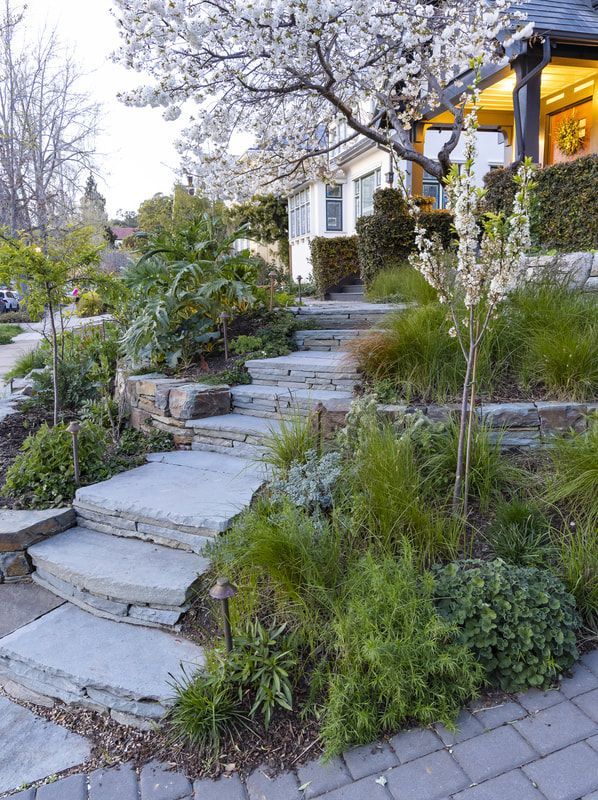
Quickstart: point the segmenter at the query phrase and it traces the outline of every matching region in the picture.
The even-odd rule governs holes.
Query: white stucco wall
[[[301,275],[304,279],[312,273],[309,243],[314,236],[327,236],[331,237],[353,235],[355,230],[354,180],[366,175],[379,168],[381,172],[381,187],[386,185],[384,176],[389,170],[389,153],[373,145],[364,153],[341,165],[338,175],[338,181],[343,187],[343,231],[326,231],[325,183],[313,181],[310,185],[310,234],[290,239],[291,263],[293,276]],[[481,186],[484,176],[492,166],[502,165],[505,161],[505,147],[499,134],[493,131],[479,131],[478,136],[479,157],[475,168],[476,180]],[[429,130],[426,135],[424,152],[428,157],[436,158],[442,145],[449,135],[448,131]],[[453,162],[462,162],[464,158],[464,144],[462,139],[452,155]],[[405,163],[402,168],[409,174],[410,165]]]

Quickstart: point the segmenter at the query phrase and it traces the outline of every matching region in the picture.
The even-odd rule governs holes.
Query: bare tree
[[[43,243],[52,232],[62,227],[73,212],[83,175],[93,168],[94,144],[99,108],[78,88],[81,72],[73,60],[64,53],[55,32],[43,32],[35,43],[27,41],[23,31],[24,10],[14,11],[11,0],[4,0],[4,7],[0,21],[0,223],[12,236],[25,231]]]

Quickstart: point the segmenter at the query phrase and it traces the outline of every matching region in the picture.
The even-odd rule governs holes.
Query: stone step
[[[325,403],[342,398],[350,399],[352,395],[348,392],[312,389],[290,389],[273,385],[262,385],[251,384],[232,387],[231,392],[233,404],[233,413],[271,419],[290,418],[297,416],[306,417],[313,412],[318,403]]]
[[[358,369],[353,359],[345,352],[298,351],[287,355],[268,359],[255,359],[247,361],[245,365],[252,378],[253,383],[259,385],[274,385],[297,389],[324,389],[337,391],[351,392],[359,379]]]
[[[74,504],[81,525],[101,532],[145,540],[168,546],[200,553],[210,537],[227,529],[238,514],[249,505],[266,478],[263,466],[218,453],[174,451],[169,453],[153,454],[147,464],[92,486],[83,487],[77,491]]]
[[[383,318],[390,313],[405,310],[409,304],[391,304],[373,303],[361,301],[353,302],[344,295],[340,301],[329,300],[321,301],[307,300],[304,305],[288,309],[297,316],[299,324],[305,322],[324,329],[345,329],[370,328],[379,324]]]
[[[280,430],[280,421],[262,415],[254,416],[234,412],[230,414],[196,420],[190,420],[186,425],[193,430],[192,449],[201,451],[224,452],[256,458],[260,456],[272,435]]]
[[[43,510],[22,510],[0,509],[0,583],[23,581],[31,571],[31,564],[26,552],[27,548],[32,544],[66,529],[75,524],[75,512],[70,508],[58,508]]]
[[[120,622],[153,626],[173,626],[188,608],[199,577],[209,568],[209,560],[198,555],[135,539],[112,536],[82,527],[75,527],[48,540],[32,546],[28,551],[36,570],[33,574],[33,580],[55,594],[96,615]]]
[[[362,287],[356,287],[362,290],[361,291],[349,292],[348,291],[332,292],[327,295],[327,297],[330,301],[353,302],[363,302],[365,296]]]
[[[350,341],[369,333],[369,329],[321,329],[313,330],[307,329],[297,331],[294,335],[294,341],[299,351],[336,351],[341,349]]]
[[[117,721],[142,727],[150,720],[160,720],[173,702],[172,680],[180,680],[183,675],[203,666],[204,656],[201,648],[180,636],[153,628],[121,624],[91,615],[69,603],[64,604],[0,640],[0,681],[19,686],[31,695],[32,702],[50,704],[54,700],[77,706],[110,713]]]

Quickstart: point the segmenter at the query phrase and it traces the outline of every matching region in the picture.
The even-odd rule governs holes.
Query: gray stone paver
[[[73,775],[64,779],[40,787],[37,791],[36,800],[87,800],[87,781],[85,775]]]
[[[400,733],[391,739],[391,745],[399,758],[400,763],[403,764],[429,754],[443,748],[444,745],[440,738],[432,731],[428,729],[415,729],[406,731]]]
[[[480,785],[471,787],[453,796],[453,800],[544,800],[542,794],[536,789],[528,778],[519,770],[514,770],[487,781]]]
[[[532,689],[519,695],[517,699],[520,704],[524,706],[527,711],[532,714],[562,702],[565,700],[565,696],[556,690],[551,690],[544,692],[536,689]]]
[[[140,785],[141,800],[186,800],[192,796],[193,790],[191,783],[184,775],[169,770],[167,766],[158,762],[150,762],[142,768],[139,781]]]
[[[388,782],[387,786],[395,800],[435,800],[457,792],[469,786],[471,782],[457,763],[446,750],[442,750],[400,766],[385,773]]]
[[[526,716],[528,712],[520,705],[514,701],[506,700],[504,702],[489,706],[472,705],[471,709],[472,713],[476,720],[481,723],[485,730],[490,730],[506,723],[515,721]]]
[[[90,789],[89,796],[90,800],[138,800],[138,785],[135,772],[131,765],[127,764],[115,769],[103,769],[93,772],[89,777],[89,785]]]
[[[217,780],[205,779],[199,780],[194,783],[194,800],[247,800],[247,795],[244,784],[236,774],[229,777],[222,777]]]
[[[481,724],[469,711],[465,710],[459,714],[456,722],[457,730],[451,731],[442,724],[436,725],[436,731],[446,746],[451,746],[483,733],[484,729]]]
[[[524,767],[524,771],[548,800],[575,800],[598,789],[598,754],[584,743],[577,743]]]
[[[598,688],[598,677],[588,669],[580,664],[576,664],[572,672],[571,677],[565,678],[561,681],[560,690],[566,697],[570,699],[593,689]]]
[[[293,773],[283,773],[277,776],[273,775],[271,770],[266,767],[259,767],[247,778],[246,785],[249,800],[302,800],[302,794],[299,790],[299,784],[296,777]]]
[[[392,796],[382,781],[380,776],[373,774],[340,788],[319,796],[318,800],[390,800]],[[282,798],[279,800],[286,800],[286,798]]]
[[[352,783],[352,777],[341,758],[336,757],[325,763],[320,760],[313,760],[297,768],[298,779],[301,787],[305,787],[303,793],[305,800],[310,800],[321,795]]]
[[[598,751],[598,735],[596,735],[587,740],[587,743],[591,746],[596,750]]]
[[[524,719],[513,723],[513,727],[542,755],[546,755],[590,736],[598,733],[598,725],[582,712],[572,703],[568,701],[553,707],[548,708]]]
[[[598,687],[592,691],[575,697],[573,701],[583,712],[598,724]]]
[[[598,676],[598,649],[597,649],[583,655],[581,659],[582,663],[596,675]]]
[[[344,753],[344,759],[352,776],[356,780],[376,772],[381,772],[390,768],[398,765],[399,762],[395,753],[391,747],[385,743],[378,743],[371,745],[366,745],[354,748]]]
[[[453,756],[474,783],[478,783],[516,768],[534,759],[537,755],[534,749],[510,726],[503,726],[496,729],[456,745],[452,750]]]

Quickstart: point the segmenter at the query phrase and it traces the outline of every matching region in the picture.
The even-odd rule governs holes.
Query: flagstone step
[[[287,355],[268,359],[254,359],[247,361],[245,365],[255,385],[276,385],[296,389],[324,389],[351,392],[360,378],[356,363],[348,354],[341,352],[298,351]]]
[[[47,704],[54,700],[99,711],[108,711],[117,721],[142,727],[150,720],[160,720],[173,702],[173,682],[203,666],[205,657],[201,648],[180,636],[153,628],[122,624],[94,616],[66,602],[61,606],[0,640],[0,680],[22,687]]]
[[[326,405],[327,402],[342,398],[349,399],[353,396],[348,392],[312,389],[290,389],[274,385],[262,385],[250,384],[230,388],[234,413],[258,417],[265,417],[274,419],[287,418],[298,416],[305,417],[312,413],[319,403]]]
[[[276,419],[269,419],[265,415],[253,416],[234,412],[229,414],[195,420],[188,421],[187,427],[193,430],[192,449],[237,455],[255,458],[259,458],[272,435],[280,431],[280,422]]]
[[[55,594],[93,614],[120,622],[153,626],[173,626],[188,608],[199,577],[209,568],[209,560],[198,555],[138,540],[113,536],[82,527],[76,527],[29,548],[29,554],[36,569],[32,576],[34,581]]]
[[[300,330],[294,333],[294,341],[299,351],[336,351],[341,349],[350,341],[369,333],[371,329],[330,329]]]
[[[196,453],[181,451],[154,454],[145,465],[113,477],[106,481],[79,489],[76,494],[74,505],[80,524],[87,528],[118,536],[131,537],[200,553],[209,538],[227,529],[238,514],[249,505],[266,478],[262,466],[218,453]]]
[[[297,316],[298,323],[306,322],[324,329],[335,329],[346,328],[350,329],[363,328],[369,328],[376,325],[389,313],[405,310],[409,304],[401,303],[393,304],[373,303],[361,301],[353,302],[345,296],[339,301],[328,301],[306,300],[304,305],[288,309]]]

